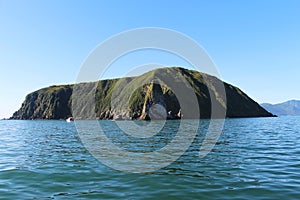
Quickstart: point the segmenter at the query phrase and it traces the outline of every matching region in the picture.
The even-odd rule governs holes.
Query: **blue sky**
[[[192,38],[204,47],[215,63],[223,80],[235,85],[240,88],[256,101],[276,103],[292,99],[300,99],[299,87],[300,61],[300,1],[294,0],[279,1],[271,0],[257,1],[253,0],[203,1],[120,1],[86,1],[48,0],[42,1],[24,0],[0,0],[0,94],[0,118],[11,116],[14,111],[18,109],[28,93],[43,87],[55,84],[74,83],[84,60],[97,45],[113,35],[129,29],[147,27],[161,27],[175,30]],[[141,52],[120,60],[104,77],[122,77],[132,66],[149,62],[160,63],[168,66],[177,65],[185,66],[185,62],[173,56],[165,55],[158,52]]]

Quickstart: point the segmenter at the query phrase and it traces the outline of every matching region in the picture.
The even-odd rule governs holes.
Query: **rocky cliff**
[[[66,85],[62,86],[53,86],[46,88],[41,89],[27,95],[21,107],[18,111],[13,114],[12,119],[63,119],[67,117],[71,116],[71,108],[70,110],[71,105],[72,85]]]
[[[167,119],[189,118],[210,118],[212,114],[212,101],[214,104],[214,113],[218,113],[214,117],[218,117],[218,114],[224,112],[227,117],[269,117],[274,116],[236,87],[223,82],[212,76],[195,71],[181,68],[163,68],[151,71],[140,76],[117,79],[103,80],[91,83],[84,83],[73,85],[67,85],[53,86],[39,90],[27,95],[25,100],[20,109],[14,113],[11,119],[64,119],[70,116],[80,119],[139,119],[144,120],[169,118]],[[182,112],[182,103],[173,91],[180,89],[179,91],[187,91],[183,94],[189,95],[187,87],[191,87],[197,100],[197,104],[194,108],[191,101],[190,111]],[[224,95],[218,91],[218,84],[224,86]],[[185,98],[186,104],[189,104],[189,98]],[[199,114],[192,111],[199,110]],[[167,79],[172,75],[173,79]]]

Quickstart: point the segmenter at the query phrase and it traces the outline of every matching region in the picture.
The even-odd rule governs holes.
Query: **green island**
[[[260,117],[273,117],[274,115],[266,110],[237,87],[224,82],[213,76],[203,73],[178,67],[171,68],[161,68],[150,71],[139,76],[105,80],[87,83],[81,83],[74,85],[55,85],[35,91],[27,95],[20,109],[14,113],[10,119],[30,120],[35,119],[65,119],[74,115],[72,107],[72,103],[74,87],[77,87],[77,98],[82,98],[86,96],[90,96],[94,98],[94,118],[89,114],[90,104],[82,104],[76,110],[78,119],[120,119],[131,120],[129,119],[150,120],[149,107],[155,104],[159,104],[165,108],[167,119],[178,119],[182,118],[180,105],[176,96],[170,88],[162,84],[159,84],[159,77],[166,76],[172,72],[179,77],[183,77],[190,86],[192,87],[197,98],[200,112],[199,116],[193,116],[189,118],[211,118],[211,106],[212,98],[216,103],[218,109],[225,111],[227,118]],[[132,88],[126,89],[129,95],[126,109],[110,106],[114,98],[119,98],[114,93],[120,84],[129,83],[135,80],[135,89],[131,91]],[[218,93],[215,87],[215,83],[221,83],[224,85],[225,96]],[[78,88],[85,88],[82,92],[82,94],[78,94]],[[149,84],[141,84],[146,81]],[[136,84],[140,84],[137,88]]]

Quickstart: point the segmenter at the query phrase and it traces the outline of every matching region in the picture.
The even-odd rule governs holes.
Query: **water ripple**
[[[140,174],[130,174],[113,170],[103,165],[90,155],[80,142],[74,124],[61,121],[0,121],[0,199],[152,199],[156,198],[167,199],[300,199],[300,117],[282,117],[276,118],[230,119],[226,120],[224,130],[212,152],[202,159],[198,158],[198,152],[206,132],[209,123],[208,119],[201,121],[198,134],[188,151],[175,162],[169,166],[152,173]],[[170,121],[170,127],[165,127],[161,133],[151,138],[145,139],[133,139],[124,135],[120,135],[120,130],[114,128],[111,121],[102,121],[103,125],[110,130],[110,138],[118,145],[125,149],[140,152],[148,152],[160,148],[173,139],[179,121]]]

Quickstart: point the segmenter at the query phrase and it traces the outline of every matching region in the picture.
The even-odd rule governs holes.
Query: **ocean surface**
[[[120,199],[275,199],[300,199],[300,117],[280,117],[270,118],[226,119],[223,131],[212,151],[204,158],[199,158],[199,150],[209,124],[209,120],[201,120],[196,137],[190,147],[180,158],[170,165],[156,171],[141,174],[118,171],[103,164],[91,155],[83,145],[76,129],[75,123],[68,123],[64,121],[0,121],[0,199]],[[160,148],[172,140],[180,121],[167,121],[164,128],[145,143],[145,141],[126,138],[116,126],[114,121],[99,121],[100,125],[107,128],[108,137],[117,145],[121,145],[123,149],[129,151],[146,152]],[[141,127],[150,122],[135,122]],[[137,163],[141,168],[144,163]],[[80,123],[91,123],[88,121],[82,121]],[[96,131],[91,128],[87,132]],[[143,128],[135,131],[143,132]],[[122,122],[125,127],[126,122]]]

